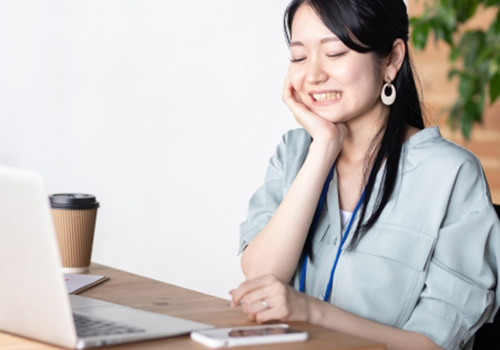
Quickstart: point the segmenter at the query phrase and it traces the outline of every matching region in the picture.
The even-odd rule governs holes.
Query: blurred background
[[[280,98],[289,57],[283,33],[282,17],[289,0],[216,1],[124,0],[49,1],[5,0],[0,2],[0,164],[39,170],[45,175],[49,192],[83,192],[95,194],[100,203],[92,258],[96,262],[225,298],[243,279],[237,254],[240,223],[245,219],[248,200],[263,180],[267,163],[283,133],[297,125]],[[429,44],[425,50],[413,53],[424,92],[430,124],[440,124],[444,134],[475,153],[483,164],[495,202],[500,203],[500,103],[486,109],[483,126],[475,126],[470,141],[445,127],[446,113],[440,111],[452,103],[456,95],[456,83],[447,81],[448,53],[443,45]],[[410,13],[418,13],[420,4],[409,1]],[[484,23],[484,17],[478,17],[477,24]],[[480,16],[491,17],[488,11]]]
[[[413,50],[413,56],[422,87],[429,124],[438,124],[444,136],[470,150],[480,159],[490,186],[493,203],[500,203],[500,98],[490,104],[489,91],[485,91],[486,98],[485,107],[481,117],[483,122],[472,125],[468,141],[463,135],[460,126],[455,130],[451,129],[449,124],[451,106],[459,99],[459,80],[455,77],[448,80],[448,71],[452,68],[460,68],[464,66],[461,60],[451,63],[449,58],[450,54],[450,48],[443,39],[435,40],[435,31],[429,35],[425,50]],[[440,28],[436,23],[436,19],[443,21],[449,20],[448,15],[458,22],[457,18],[461,10],[471,11],[472,15],[464,24],[457,23],[457,29],[453,34],[453,41],[458,44],[467,32],[485,33],[494,29],[498,34],[500,30],[499,12],[500,1],[496,0],[487,1],[493,6],[486,8],[482,5],[485,1],[471,2],[457,1],[441,2],[438,9],[433,13],[432,6],[426,18],[432,22],[431,27]],[[491,70],[495,69],[500,77],[500,64],[498,35],[493,35],[495,41],[489,49],[493,49],[496,54],[490,54],[493,58],[488,58],[485,63]],[[407,2],[410,17],[421,16],[424,12],[425,5],[432,1],[412,0]],[[473,51],[480,56],[484,50],[480,47],[466,47],[461,49],[469,56]],[[479,40],[474,40],[472,46],[480,45]],[[496,90],[500,89],[498,80]],[[442,11],[447,11],[446,16]]]

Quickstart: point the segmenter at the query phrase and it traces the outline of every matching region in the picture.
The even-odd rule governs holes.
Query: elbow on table
[[[245,261],[242,257],[241,264],[242,270],[246,280],[250,280],[261,277],[266,276],[271,276],[285,284],[289,284],[293,276],[293,271],[291,273],[281,270],[279,266],[271,266],[268,264],[261,265],[252,263],[249,261]]]
[[[282,257],[278,259],[270,259],[267,254],[262,254],[261,250],[255,249],[258,247],[248,244],[241,253],[241,258],[240,262],[241,268],[247,280],[256,278],[267,275],[274,275],[278,279],[285,283],[290,283],[295,273],[297,263],[293,262],[293,259],[288,257]]]
[[[252,259],[248,257],[248,254],[246,254],[246,249],[242,254],[240,263],[242,271],[245,276],[246,280],[252,279],[259,276],[257,269],[253,263],[252,265]]]

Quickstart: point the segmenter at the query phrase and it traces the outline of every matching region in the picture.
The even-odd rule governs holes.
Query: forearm
[[[392,327],[352,314],[333,305],[322,301],[313,297],[308,297],[309,322],[329,328],[386,344],[388,350],[395,349],[413,350],[442,349],[427,337],[421,334]]]
[[[302,167],[285,197],[270,221],[264,228],[252,241],[244,251],[241,262],[243,271],[248,279],[268,274],[273,274],[283,281],[289,282],[294,273],[304,245],[321,192],[324,182],[331,167],[339,152],[338,146],[327,142],[312,142],[308,155]]]

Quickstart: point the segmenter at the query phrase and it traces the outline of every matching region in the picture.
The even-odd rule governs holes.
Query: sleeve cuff
[[[242,223],[240,229],[241,232],[239,242],[239,246],[238,255],[240,255],[248,245],[255,237],[265,226],[267,224],[267,220],[266,222],[260,222],[249,228],[246,227],[246,222]]]

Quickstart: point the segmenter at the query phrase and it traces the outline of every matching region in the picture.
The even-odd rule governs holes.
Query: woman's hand
[[[273,320],[288,321],[310,321],[309,297],[287,285],[273,275],[270,274],[243,282],[237,289],[230,291],[232,298],[231,306],[235,308],[241,303],[243,312],[248,315],[249,319],[260,323]]]
[[[333,123],[325,119],[312,111],[305,105],[300,100],[292,84],[290,76],[290,72],[288,72],[284,82],[283,95],[283,100],[292,112],[298,123],[305,129],[306,129],[313,139],[314,140],[319,140],[334,141],[339,150],[342,146],[343,140],[347,132],[347,129],[343,123]]]
[[[425,335],[392,327],[355,315],[330,304],[297,291],[274,276],[270,274],[243,282],[237,289],[231,291],[232,299],[231,306],[235,309],[241,302],[243,311],[252,320],[260,323],[274,320],[283,321],[305,321],[382,343],[386,344],[388,349],[441,349]]]

